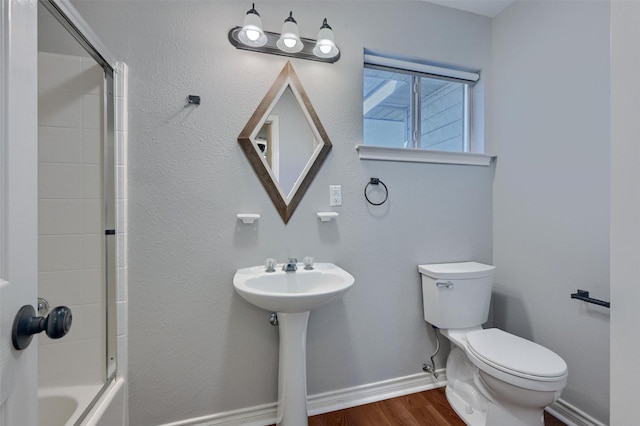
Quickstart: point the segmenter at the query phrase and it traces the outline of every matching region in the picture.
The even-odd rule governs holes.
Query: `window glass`
[[[365,145],[458,152],[469,152],[469,82],[387,67],[365,64],[363,90],[364,140]]]
[[[411,75],[376,69],[365,68],[364,81],[363,113],[364,117],[364,141],[368,145],[404,148],[411,147],[412,118],[412,104]]]
[[[462,152],[467,151],[465,144],[465,84],[422,77],[420,78],[421,86],[421,128],[420,147],[424,149],[445,151]]]

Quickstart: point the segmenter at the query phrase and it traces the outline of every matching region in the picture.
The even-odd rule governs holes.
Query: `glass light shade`
[[[290,16],[286,19],[283,25],[281,35],[276,44],[279,49],[285,52],[290,53],[296,53],[302,50],[303,44],[299,36],[298,27],[296,21],[293,19],[291,11]]]
[[[318,33],[316,45],[313,50],[314,55],[321,58],[331,58],[336,56],[339,52],[337,46],[335,45],[333,32],[331,27],[327,23],[326,18]]]
[[[239,32],[238,37],[241,42],[246,45],[256,47],[264,46],[267,42],[267,38],[262,29],[262,22],[258,13],[253,8],[248,11],[244,19],[242,30]]]

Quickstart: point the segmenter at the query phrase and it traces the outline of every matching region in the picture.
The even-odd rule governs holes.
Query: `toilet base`
[[[534,408],[512,407],[507,408],[487,400],[486,410],[474,408],[469,403],[467,392],[461,392],[448,384],[445,391],[448,402],[461,419],[469,426],[544,426],[544,408]]]
[[[447,385],[445,392],[448,402],[461,419],[469,426],[486,426],[486,412],[478,410],[473,410],[467,402],[451,387]]]
[[[544,426],[544,408],[554,402],[559,396],[560,392],[530,390],[517,387],[498,379],[479,370],[474,382],[490,400],[487,416],[487,425],[540,426]]]
[[[520,388],[504,382],[479,370],[468,358],[465,352],[458,346],[454,344],[451,348],[446,367],[447,371],[447,382],[446,393],[447,399],[454,410],[468,426],[544,426],[544,408],[556,400],[560,392],[536,391]]]

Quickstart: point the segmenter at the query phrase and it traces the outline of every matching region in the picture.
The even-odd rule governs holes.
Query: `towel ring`
[[[387,201],[388,197],[388,189],[387,187],[380,179],[372,177],[365,187],[364,190],[364,194],[365,198],[369,204],[376,206],[382,205],[383,204]],[[385,195],[384,200],[378,203],[373,202],[368,198],[367,194],[367,190],[370,185],[377,185],[380,184],[384,187]]]

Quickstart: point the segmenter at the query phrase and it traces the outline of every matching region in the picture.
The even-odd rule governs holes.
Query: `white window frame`
[[[375,146],[363,144],[356,146],[360,160],[367,160],[422,162],[489,166],[495,157],[478,151],[471,137],[472,131],[471,126],[473,121],[471,117],[472,111],[472,94],[471,86],[480,80],[480,73],[433,65],[422,61],[411,61],[386,55],[375,54],[365,49],[364,60],[364,67],[375,68],[396,72],[407,72],[428,77],[447,79],[465,83],[464,97],[466,105],[464,119],[465,132],[464,143],[465,152],[451,152],[420,149],[420,130],[419,125],[413,127],[412,148],[398,148]],[[414,123],[420,123],[419,119],[413,119]],[[416,92],[412,90],[414,97]]]

